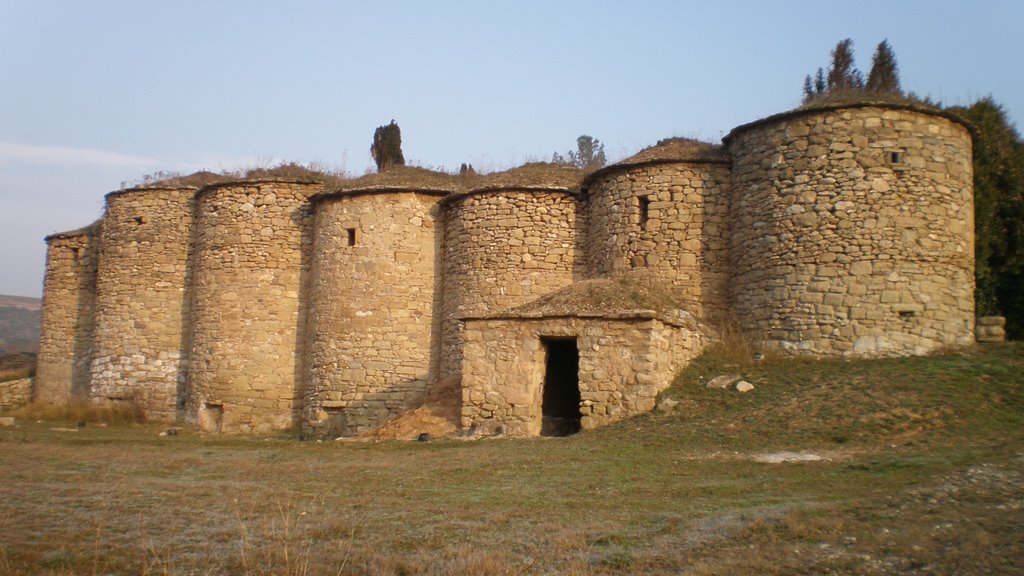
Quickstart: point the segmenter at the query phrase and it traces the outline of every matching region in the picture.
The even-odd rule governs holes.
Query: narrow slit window
[[[888,160],[890,164],[903,164],[903,152],[899,151],[892,151],[888,153]]]
[[[639,206],[639,210],[640,224],[643,229],[646,229],[649,220],[650,200],[648,196],[638,196]]]
[[[347,246],[355,246],[357,238],[356,234],[356,230],[357,229],[353,228],[346,229],[347,237]]]

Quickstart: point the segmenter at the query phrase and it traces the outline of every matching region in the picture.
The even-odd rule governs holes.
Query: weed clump
[[[146,420],[146,415],[141,403],[133,400],[114,403],[99,404],[87,402],[83,400],[75,400],[64,404],[51,404],[34,402],[9,412],[9,415],[19,419],[77,423],[106,424],[114,425],[121,424],[144,424]]]

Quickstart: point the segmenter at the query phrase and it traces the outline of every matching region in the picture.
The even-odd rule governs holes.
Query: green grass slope
[[[802,574],[1022,574],[1024,530],[1024,345],[1010,343],[932,357],[868,361],[769,360],[758,364],[730,360],[728,354],[709,352],[684,371],[664,397],[679,402],[674,410],[641,416],[598,430],[558,439],[437,440],[424,443],[297,442],[292,436],[246,437],[207,436],[186,430],[175,436],[158,437],[161,427],[31,420],[0,430],[0,574]],[[707,379],[735,372],[757,387],[749,393],[705,388]],[[812,454],[821,460],[775,464],[759,463],[758,456],[778,450]]]

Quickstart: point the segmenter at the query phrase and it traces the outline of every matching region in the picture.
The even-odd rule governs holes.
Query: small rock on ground
[[[809,453],[793,452],[781,451],[783,452],[766,453],[754,455],[752,459],[756,462],[774,464],[792,462],[800,462],[819,461],[823,458],[817,454]]]
[[[729,375],[722,375],[714,378],[707,383],[706,387],[710,389],[713,388],[724,389],[729,387],[741,379],[741,375],[731,374]]]
[[[656,407],[659,412],[664,413],[670,413],[678,406],[679,402],[673,399],[663,399],[658,403]]]

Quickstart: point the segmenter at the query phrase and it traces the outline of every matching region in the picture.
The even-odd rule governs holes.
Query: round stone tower
[[[99,257],[96,279],[95,339],[91,369],[91,397],[94,402],[116,402],[143,409],[149,420],[173,420],[176,416],[179,384],[183,384],[186,370],[182,320],[187,311],[187,272],[192,210],[196,187],[154,185],[108,193],[99,246]]]
[[[453,177],[414,168],[394,167],[385,173],[357,180],[338,190],[315,196],[314,242],[310,289],[309,346],[307,353],[308,386],[305,407],[305,427],[315,434],[350,435],[378,426],[421,401],[437,374],[439,343],[440,280],[439,199],[455,189]]]
[[[259,431],[290,428],[299,418],[302,398],[302,361],[305,332],[305,303],[304,283],[311,251],[311,214],[309,197],[321,190],[322,184],[302,181],[250,180],[207,185],[196,196],[190,371],[186,398],[188,419],[197,423],[202,430],[230,432]]]
[[[33,401],[53,405],[62,405],[73,399],[88,398],[93,344],[96,266],[100,221],[83,229],[46,236],[47,258],[41,318],[41,330]]]
[[[442,327],[441,378],[457,381],[461,370],[462,351],[460,319],[496,313],[527,302],[566,286],[584,276],[585,263],[583,247],[585,223],[578,206],[578,189],[581,173],[572,167],[533,163],[523,167],[485,177],[471,191],[446,197],[442,202],[444,213],[443,274],[444,307]]]
[[[661,282],[692,313],[700,317],[720,316],[726,309],[728,218],[728,195],[730,179],[730,159],[721,147],[687,139],[668,139],[616,164],[606,167],[591,175],[584,184],[589,225],[586,246],[588,268],[591,274],[600,277],[629,274],[634,270],[643,270],[648,278]]]
[[[733,183],[731,207],[731,302],[742,328],[768,349],[817,355],[877,355],[920,354],[944,345],[966,344],[973,341],[974,299],[972,160],[971,134],[962,122],[951,116],[917,106],[890,104],[836,104],[791,111],[736,128],[724,139],[733,157]]]

